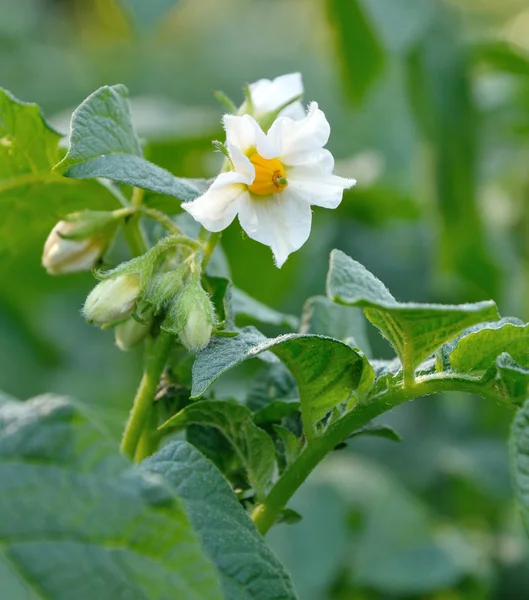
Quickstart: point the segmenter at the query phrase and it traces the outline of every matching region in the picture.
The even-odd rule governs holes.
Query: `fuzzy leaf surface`
[[[466,373],[483,372],[493,365],[500,354],[507,353],[516,361],[522,365],[529,366],[529,325],[503,321],[498,323],[488,323],[469,331],[466,335],[461,336],[449,354],[449,360],[452,367],[455,371]]]
[[[363,356],[342,342],[329,337],[307,334],[290,334],[271,339],[265,338],[251,326],[242,330],[239,336],[232,338],[215,338],[203,351],[198,354],[193,367],[193,383],[192,396],[197,397],[203,394],[212,383],[224,373],[248,359],[253,358],[262,353],[270,351],[284,363],[295,378],[298,386],[305,430],[311,432],[315,424],[329,411],[349,398],[361,380],[366,365]]]
[[[181,429],[193,424],[214,427],[222,433],[234,448],[246,470],[249,482],[256,492],[258,498],[262,498],[266,493],[269,487],[276,468],[274,443],[268,434],[254,423],[252,413],[248,408],[231,401],[206,401],[197,402],[189,405],[166,422],[162,427]]]
[[[276,557],[265,543],[223,476],[215,466],[190,444],[180,441],[170,444],[141,464],[143,468],[160,474],[176,491],[181,500],[206,552],[217,568],[225,598],[232,600],[294,600],[296,596],[289,577]]]
[[[366,316],[381,332],[393,346],[403,365],[405,373],[412,374],[417,366],[444,343],[452,339],[469,326],[484,321],[492,321],[500,318],[494,302],[488,301],[471,304],[451,305],[408,303],[399,303],[382,282],[360,264],[338,250],[331,252],[330,267],[327,280],[327,294],[333,301],[343,304],[362,307]]]
[[[158,477],[132,468],[112,444],[64,398],[45,396],[24,402],[1,402],[0,408],[0,513],[10,518],[0,519],[0,567],[3,595],[10,600],[82,600],[126,598],[148,600],[171,600],[175,598],[220,600],[224,598],[213,565],[205,555],[177,495]]]
[[[517,413],[515,417],[511,428],[509,444],[510,456],[510,465],[515,494],[520,508],[522,517],[526,530],[529,535],[529,399],[527,399],[522,407]]]
[[[83,179],[102,177],[158,193],[175,197],[183,201],[190,201],[201,195],[202,190],[195,182],[175,177],[168,171],[144,159],[140,142],[134,130],[130,113],[127,88],[122,85],[102,87],[89,96],[73,113],[71,125],[70,145],[66,156],[55,168],[68,178]]]

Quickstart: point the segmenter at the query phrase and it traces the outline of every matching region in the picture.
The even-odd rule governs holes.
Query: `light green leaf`
[[[193,367],[193,381],[192,396],[199,397],[222,374],[246,360],[268,351],[276,355],[289,369],[297,381],[300,397],[305,433],[311,437],[315,424],[329,411],[349,398],[360,382],[366,367],[363,357],[358,352],[336,339],[316,335],[290,334],[271,339],[267,339],[250,326],[242,330],[241,334],[234,338],[214,338],[207,348],[198,354]]]
[[[360,0],[327,0],[327,7],[330,22],[334,30],[337,57],[342,68],[343,75],[342,79],[349,97],[356,104],[360,104],[380,73],[385,61],[384,53],[377,35],[367,14]]]
[[[300,404],[299,400],[275,400],[259,409],[254,412],[254,420],[257,424],[275,422],[279,422],[284,418],[296,413],[300,408]]]
[[[56,222],[70,212],[81,209],[113,209],[118,207],[118,203],[108,190],[96,182],[83,182],[70,180],[51,171],[62,155],[58,145],[60,137],[45,121],[37,105],[21,102],[6,91],[0,89],[0,220],[2,231],[0,239],[0,283],[4,294],[15,302],[22,296],[34,297],[34,291],[52,285],[52,280],[39,264],[45,239]]]
[[[255,425],[251,411],[247,408],[234,402],[228,401],[200,401],[186,407],[163,424],[161,428],[183,429],[188,426],[194,424],[209,426],[217,429],[223,434],[233,447],[246,470],[249,482],[254,489],[258,498],[262,499],[268,490],[276,470],[275,451],[273,441],[265,431]]]
[[[121,85],[101,87],[87,98],[73,113],[72,118],[69,150],[63,160],[56,166],[56,170],[70,178],[81,179],[101,177],[175,197],[183,201],[190,201],[201,195],[203,189],[193,181],[180,178],[144,159],[140,143],[132,125],[127,87]]]
[[[388,440],[399,442],[403,439],[398,432],[392,427],[388,425],[369,424],[364,427],[353,432],[349,437],[350,438],[361,436],[370,436],[381,437]]]
[[[517,413],[514,419],[511,429],[509,442],[510,458],[510,465],[515,494],[519,505],[526,530],[529,536],[529,399],[527,399],[522,407]]]
[[[507,353],[516,361],[525,366],[529,366],[529,324],[520,324],[503,320],[497,323],[488,323],[470,330],[462,335],[455,343],[449,354],[449,360],[452,367],[455,371],[465,373],[482,373],[493,365],[500,354]]]
[[[281,443],[285,462],[285,466],[289,466],[299,455],[303,447],[302,441],[295,436],[290,430],[283,426],[274,424],[273,427],[274,431],[277,435]]]
[[[449,341],[466,328],[481,321],[492,321],[500,317],[494,302],[490,301],[472,304],[450,305],[407,303],[399,303],[384,285],[360,264],[338,250],[331,252],[330,267],[327,280],[327,294],[333,300],[343,304],[362,307],[366,316],[381,332],[393,346],[403,365],[405,377],[412,377],[416,367],[445,342]]]
[[[141,464],[142,468],[158,473],[175,489],[183,504],[193,526],[201,540],[205,551],[218,569],[225,598],[232,600],[294,600],[296,596],[289,577],[275,556],[265,543],[223,476],[214,465],[187,442],[174,442]]]
[[[222,596],[214,567],[206,557],[176,494],[158,477],[133,469],[101,432],[93,426],[65,399],[46,396],[23,402],[4,402],[0,404],[0,512],[10,517],[0,520],[0,567],[3,590],[9,590],[9,600],[47,599],[60,600],[115,600],[119,598],[141,598],[145,600],[170,600],[174,598],[222,600]]]
[[[529,368],[521,365],[512,358],[508,353],[502,353],[497,358],[494,366],[488,370],[483,379],[496,390],[510,401],[516,405],[525,400],[529,395]]]

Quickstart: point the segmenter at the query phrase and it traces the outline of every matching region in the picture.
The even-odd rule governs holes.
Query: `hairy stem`
[[[160,434],[157,430],[156,414],[153,406],[151,406],[149,415],[147,417],[143,430],[136,448],[135,458],[135,462],[139,463],[156,452],[161,438]]]
[[[125,428],[121,444],[121,451],[131,459],[135,458],[138,444],[145,428],[148,424],[151,410],[158,384],[174,340],[172,335],[161,331],[147,353],[143,376],[136,394],[130,416]]]
[[[322,436],[312,439],[300,455],[287,469],[276,483],[262,503],[255,508],[252,517],[260,533],[264,535],[273,525],[291,497],[318,464],[338,445],[350,436],[352,432],[365,425],[374,418],[394,407],[409,400],[443,391],[465,391],[492,398],[497,401],[499,396],[491,390],[484,390],[481,383],[470,377],[448,377],[444,375],[436,374],[417,378],[413,384],[400,385],[375,398],[357,406],[332,424]]]
[[[202,266],[204,270],[210,260],[214,250],[221,238],[221,233],[220,232],[216,233],[211,233],[207,239],[205,243],[204,257],[203,259]]]
[[[146,216],[157,222],[172,235],[183,235],[181,229],[164,213],[156,209],[143,207],[142,211]]]

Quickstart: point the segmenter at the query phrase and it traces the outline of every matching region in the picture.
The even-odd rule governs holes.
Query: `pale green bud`
[[[92,270],[99,260],[107,244],[101,236],[95,236],[82,239],[64,239],[61,235],[67,236],[75,233],[78,227],[77,223],[66,221],[59,221],[51,231],[45,243],[42,258],[42,264],[49,274],[56,275]]]
[[[214,309],[208,295],[202,287],[198,278],[192,277],[174,301],[164,328],[168,331],[179,335],[180,341],[190,352],[197,352],[208,344],[212,334],[213,326],[216,321]]]
[[[115,340],[116,344],[120,350],[125,351],[129,350],[141,342],[149,333],[153,322],[149,319],[146,323],[141,323],[131,317],[115,327]]]
[[[187,320],[179,336],[180,342],[191,352],[196,352],[208,345],[212,334],[213,322],[211,315],[211,311],[206,311],[200,306],[196,306],[191,311],[188,316]]]
[[[106,279],[98,284],[89,295],[85,303],[83,310],[84,316],[89,322],[93,322],[100,325],[110,324],[124,319],[130,316],[133,311],[140,292],[140,278],[138,274],[124,274],[112,279]]]

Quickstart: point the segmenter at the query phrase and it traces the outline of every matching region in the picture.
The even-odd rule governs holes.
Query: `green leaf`
[[[405,303],[398,302],[384,285],[360,264],[338,250],[331,252],[330,267],[327,280],[327,294],[333,300],[343,304],[363,307],[366,316],[381,332],[393,346],[403,365],[405,377],[412,378],[416,367],[444,343],[453,338],[467,327],[482,321],[490,321],[500,318],[495,303],[491,301],[472,304],[452,305]]]
[[[302,441],[295,436],[290,430],[283,426],[274,424],[273,427],[274,431],[281,442],[283,452],[282,452],[285,462],[285,466],[289,466],[299,455],[303,447]]]
[[[357,430],[352,433],[349,437],[350,438],[367,435],[367,436],[371,436],[380,437],[392,441],[398,442],[402,441],[402,438],[398,432],[392,427],[388,425],[369,424]]]
[[[83,209],[115,209],[119,204],[109,191],[97,182],[83,182],[70,180],[51,171],[60,158],[61,152],[58,145],[61,136],[46,123],[37,105],[19,101],[8,92],[0,89],[0,222],[2,226],[2,235],[0,239],[0,281],[2,285],[2,293],[16,304],[21,297],[35,297],[35,291],[55,284],[40,265],[40,260],[44,243],[49,232],[59,219],[76,210]]]
[[[81,179],[101,177],[175,197],[183,201],[190,201],[201,195],[203,189],[190,180],[178,178],[143,158],[141,146],[132,124],[127,89],[124,85],[102,86],[87,98],[73,113],[72,118],[69,150],[64,158],[55,168],[68,178]]]
[[[360,104],[379,75],[384,65],[384,52],[371,22],[364,9],[360,0],[327,0],[327,4],[329,19],[334,31],[337,54],[343,75],[342,79],[347,93],[351,101],[355,104]]]
[[[527,399],[522,407],[517,413],[514,419],[511,429],[509,442],[510,458],[510,465],[515,494],[521,511],[522,517],[526,530],[529,536],[529,399]]]
[[[365,362],[360,354],[339,340],[317,335],[290,334],[271,339],[267,339],[254,329],[250,327],[243,329],[237,338],[214,338],[207,348],[198,354],[193,367],[193,381],[192,396],[199,397],[221,375],[249,358],[253,358],[263,352],[271,351],[286,365],[297,381],[300,397],[305,433],[309,437],[313,434],[316,423],[329,411],[349,398],[358,385],[365,371]]]
[[[296,381],[288,369],[282,363],[277,363],[268,365],[255,375],[250,386],[246,400],[246,404],[251,410],[255,412],[266,407],[273,402],[279,400],[290,403],[290,402],[299,401],[299,393],[297,387]]]
[[[367,338],[365,318],[362,313],[361,309],[337,304],[323,296],[316,296],[308,299],[303,308],[300,333],[312,333],[332,337],[345,342],[352,347],[361,348],[367,356],[371,355],[370,345]]]
[[[524,325],[503,320],[497,323],[487,323],[466,332],[455,342],[448,355],[451,366],[455,371],[463,373],[482,373],[491,367],[501,353],[508,353],[511,358],[525,366],[529,366],[529,324]]]
[[[10,517],[0,523],[0,566],[3,590],[9,590],[9,600],[52,598],[56,600],[114,600],[118,598],[137,598],[157,600],[175,598],[219,600],[223,598],[214,567],[205,555],[177,496],[160,478],[131,468],[114,446],[65,399],[45,395],[26,402],[4,402],[0,404],[0,512]]]
[[[255,423],[279,422],[284,418],[298,411],[300,407],[299,394],[295,379],[285,366],[279,363],[269,365],[256,374],[253,379],[246,398],[246,404],[254,414]]]
[[[483,379],[497,391],[515,404],[522,402],[529,396],[529,368],[523,366],[518,363],[507,353],[502,353],[497,358],[493,367],[485,375]]]
[[[247,408],[234,402],[228,401],[200,401],[186,407],[163,424],[161,428],[183,429],[189,425],[194,424],[210,426],[219,430],[231,444],[239,457],[247,472],[249,483],[254,489],[258,498],[262,499],[268,490],[276,470],[275,451],[273,441],[264,430],[255,425],[251,411]]]
[[[255,423],[260,424],[274,422],[279,422],[284,418],[296,413],[300,408],[300,402],[296,398],[291,400],[279,400],[273,401],[254,412],[254,419]]]
[[[267,546],[221,473],[191,445],[185,442],[174,442],[141,464],[142,468],[160,474],[176,491],[183,504],[191,522],[201,541],[205,551],[217,568],[225,598],[232,600],[294,600],[296,596],[289,577],[273,553]]]

